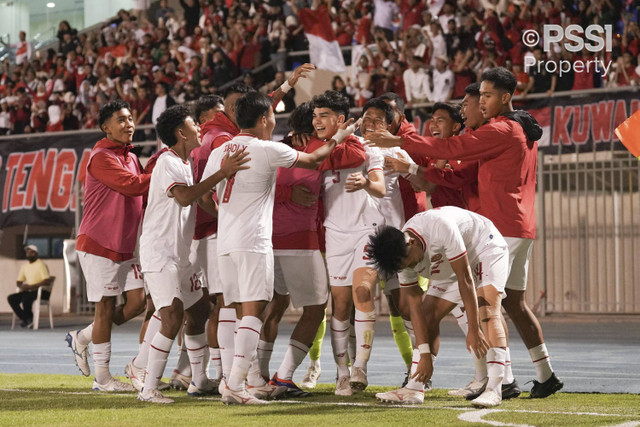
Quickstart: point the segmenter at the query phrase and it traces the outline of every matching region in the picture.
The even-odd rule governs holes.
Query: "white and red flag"
[[[315,10],[305,8],[300,10],[298,16],[309,42],[310,60],[318,69],[323,69],[335,72],[342,72],[346,71],[345,63],[331,23],[331,19],[326,5],[322,4]]]

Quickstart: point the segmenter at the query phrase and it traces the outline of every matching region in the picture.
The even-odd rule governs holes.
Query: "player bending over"
[[[401,231],[392,227],[383,227],[371,237],[367,253],[378,270],[386,276],[398,273],[404,298],[407,302],[419,352],[419,359],[414,361],[410,380],[405,388],[375,395],[379,400],[406,403],[423,403],[423,384],[432,377],[433,363],[430,343],[437,342],[439,332],[433,315],[426,313],[422,305],[422,296],[418,284],[418,275],[427,275],[431,280],[428,294],[440,299],[435,305],[446,314],[457,305],[450,296],[459,292],[459,296],[464,305],[468,320],[467,348],[479,358],[486,355],[489,379],[485,392],[472,402],[476,407],[494,407],[501,403],[501,385],[503,377],[507,342],[500,311],[500,305],[508,272],[508,247],[502,236],[489,220],[477,214],[455,207],[442,207],[418,214],[408,221]]]

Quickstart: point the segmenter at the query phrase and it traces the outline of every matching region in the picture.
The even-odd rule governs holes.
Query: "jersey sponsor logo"
[[[446,292],[446,289],[442,288],[443,287],[436,286],[432,284],[431,285],[431,286],[433,289],[443,293]]]
[[[345,276],[331,276],[332,279],[337,280],[346,280],[347,277]]]
[[[443,257],[442,254],[434,254],[436,255],[432,256],[430,261],[433,263],[434,262],[440,261],[442,258]]]

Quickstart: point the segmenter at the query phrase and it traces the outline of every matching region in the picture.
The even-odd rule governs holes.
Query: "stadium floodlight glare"
[[[53,8],[57,5],[53,2],[49,2],[45,5],[49,8]]]

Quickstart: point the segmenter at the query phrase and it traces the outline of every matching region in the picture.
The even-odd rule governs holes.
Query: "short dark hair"
[[[399,95],[393,92],[387,92],[378,97],[378,98],[383,100],[386,101],[395,101],[397,109],[401,114],[404,114],[405,106],[405,102],[403,98]]]
[[[162,142],[171,148],[178,142],[175,133],[176,129],[184,123],[188,117],[191,117],[191,112],[189,108],[184,105],[175,105],[168,108],[159,116],[155,127],[158,135]]]
[[[471,96],[479,98],[480,96],[480,83],[476,82],[474,82],[465,87],[464,92],[465,90],[465,93]]]
[[[402,269],[402,261],[408,254],[408,250],[404,233],[399,229],[389,226],[382,226],[377,230],[375,234],[369,236],[369,243],[366,250],[367,257],[370,258],[369,264],[378,270],[386,280]]]
[[[194,112],[195,118],[200,122],[200,117],[203,113],[213,109],[220,105],[225,103],[222,97],[218,95],[205,95],[200,97],[197,101],[195,105]]]
[[[256,90],[252,88],[244,83],[241,82],[233,84],[223,91],[223,98],[227,98],[229,96],[233,94],[245,94]]]
[[[313,124],[313,104],[310,102],[306,102],[297,106],[291,113],[289,119],[289,125],[292,130],[297,133],[304,133],[309,134],[313,133],[314,129]]]
[[[503,67],[494,67],[482,73],[481,80],[491,82],[495,88],[503,90],[513,95],[517,85],[517,81],[515,75],[505,68]]]
[[[341,93],[333,90],[326,90],[323,94],[314,96],[312,100],[313,108],[327,108],[340,115],[344,115],[346,120],[349,116],[349,99]]]
[[[433,112],[440,110],[448,111],[447,112],[452,120],[457,123],[461,124],[462,127],[464,127],[464,121],[462,118],[459,107],[446,103],[440,102],[436,102],[433,107]]]
[[[125,100],[117,99],[106,104],[102,106],[99,112],[98,124],[100,129],[102,129],[102,125],[112,117],[114,113],[122,109],[127,109],[131,112],[131,107]]]
[[[362,114],[364,115],[367,110],[371,108],[375,108],[380,110],[384,113],[385,117],[386,123],[389,124],[393,123],[394,117],[394,112],[392,107],[388,103],[383,100],[379,98],[373,98],[366,102],[363,107]]]
[[[255,127],[260,117],[267,115],[272,108],[273,99],[266,95],[256,91],[247,93],[237,100],[235,104],[235,110],[236,120],[240,129],[247,129]]]

